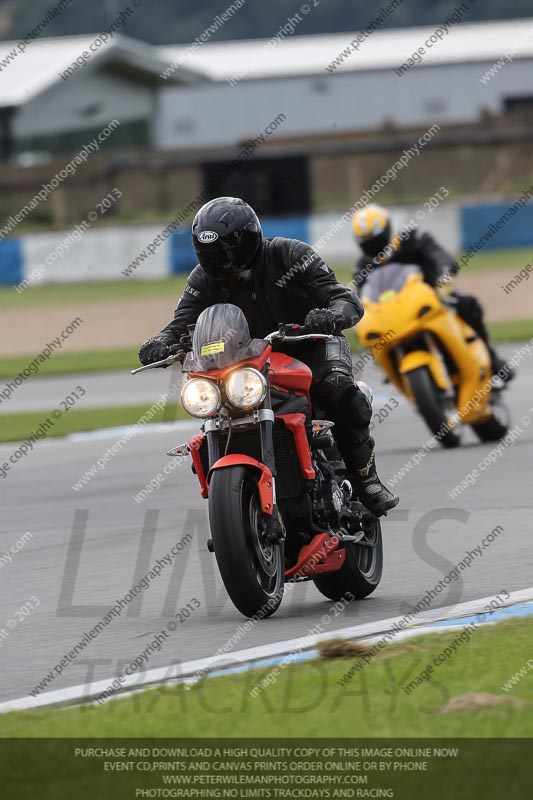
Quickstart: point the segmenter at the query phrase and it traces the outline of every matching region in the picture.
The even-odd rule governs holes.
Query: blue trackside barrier
[[[19,237],[0,242],[0,285],[17,285],[24,279],[23,270],[22,241]]]
[[[261,222],[265,237],[282,237],[298,239],[306,242],[310,242],[311,236],[311,221],[309,216],[296,216],[292,217],[282,217],[278,218],[270,217],[262,217]]]
[[[190,272],[197,264],[196,256],[192,247],[190,227],[184,228],[181,227],[173,231],[170,240],[170,249],[169,253],[171,274],[186,273]]]
[[[506,203],[499,203],[474,206],[463,206],[460,210],[460,216],[462,247],[465,252],[477,243],[481,243],[484,250],[525,247],[533,245],[533,202],[527,202],[522,198],[523,205],[517,200],[510,200]]]
[[[533,200],[527,201],[523,195],[521,199],[482,205],[459,206],[455,203],[437,210],[421,226],[421,230],[427,230],[455,252],[467,251],[472,247],[481,250],[533,246]],[[121,267],[117,263],[117,253],[124,253],[124,264],[135,257],[158,232],[157,226],[151,226],[151,230],[120,228],[91,231],[78,242],[71,243],[67,254],[48,263],[39,283],[64,282],[89,279],[87,265],[93,263],[96,244],[101,252],[102,262],[98,280],[121,278]],[[298,239],[308,243],[319,242],[321,255],[335,264],[353,260],[357,252],[349,224],[331,230],[341,212],[324,214],[283,217],[261,217],[265,237],[279,236]],[[0,241],[0,285],[17,285],[42,263],[46,256],[56,250],[66,236],[64,230],[51,233],[23,235]],[[190,272],[197,263],[190,237],[190,226],[179,226],[146,261],[141,263],[135,277],[162,277]],[[416,208],[396,207],[392,209],[401,224],[415,215]]]

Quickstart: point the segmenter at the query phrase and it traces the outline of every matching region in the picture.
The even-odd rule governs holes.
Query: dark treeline
[[[189,43],[207,29],[214,19],[228,8],[233,0],[204,0],[196,4],[188,0],[143,0],[135,10],[132,0],[74,0],[43,29],[42,36],[57,36],[96,33],[104,30],[129,6],[132,12],[122,32],[151,43]],[[212,36],[211,41],[248,38],[261,38],[273,36],[288,19],[298,14],[301,4],[298,0],[237,0],[243,6]],[[391,0],[385,0],[371,4],[349,0],[308,0],[310,11],[297,26],[294,35],[359,31],[370,23]],[[383,28],[439,24],[461,4],[462,0],[403,0],[383,24]],[[19,39],[45,18],[50,10],[57,7],[59,0],[17,0],[13,3],[2,3],[3,39]],[[463,0],[470,8],[464,20],[473,21],[516,18],[533,16],[531,0]]]

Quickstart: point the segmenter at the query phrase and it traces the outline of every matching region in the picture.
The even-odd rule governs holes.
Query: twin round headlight
[[[257,370],[253,368],[245,368],[235,370],[228,375],[225,381],[224,386],[226,395],[232,406],[240,410],[247,410],[255,407],[262,402],[266,394],[267,388],[267,384],[263,375]]]
[[[195,378],[186,382],[181,393],[181,402],[187,413],[195,417],[210,417],[220,408],[221,402],[221,394],[217,385],[213,382],[207,379],[199,378]]]
[[[265,378],[258,370],[250,367],[235,370],[228,375],[224,382],[225,394],[230,404],[235,408],[241,410],[249,410],[260,404],[266,395],[267,385]],[[193,378],[186,383],[182,391],[181,400],[183,407],[191,416],[200,417],[209,417],[215,414],[221,406],[221,393],[218,385],[209,379],[199,378]]]

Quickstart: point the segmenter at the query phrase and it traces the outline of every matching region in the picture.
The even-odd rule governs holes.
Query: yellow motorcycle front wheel
[[[445,397],[434,381],[427,367],[420,367],[404,374],[407,381],[418,410],[432,434],[434,434],[442,446],[446,448],[454,448],[460,444],[460,428],[454,418],[455,414],[455,408],[453,402]]]

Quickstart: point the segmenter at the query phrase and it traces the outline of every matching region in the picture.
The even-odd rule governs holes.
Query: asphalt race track
[[[0,559],[1,655],[0,701],[24,696],[55,666],[131,587],[189,531],[193,537],[174,561],[94,639],[48,686],[50,690],[110,677],[136,657],[175,614],[194,599],[201,604],[150,657],[148,669],[211,655],[229,639],[244,620],[227,599],[212,556],[207,552],[207,508],[186,460],[142,504],[132,499],[169,461],[165,451],[197,430],[195,423],[181,423],[176,431],[153,430],[128,442],[78,493],[71,486],[117,440],[116,432],[104,438],[79,437],[38,443],[30,454],[16,463],[1,482],[2,502],[0,557],[28,530],[33,536],[8,562]],[[402,503],[383,524],[386,564],[382,582],[375,594],[333,618],[328,630],[403,614],[499,525],[504,531],[435,599],[433,608],[533,586],[532,527],[532,427],[520,419],[533,420],[533,358],[524,357],[517,378],[506,393],[515,423],[524,428],[512,446],[504,447],[494,464],[481,472],[478,481],[453,501],[447,493],[493,449],[494,445],[479,445],[468,430],[463,447],[453,451],[433,450],[396,485]],[[239,643],[237,650],[305,635],[333,605],[308,584],[292,588],[276,616],[258,623]],[[375,431],[381,475],[387,481],[430,437],[411,407],[403,401]],[[6,461],[18,445],[0,446],[0,464]],[[373,379],[382,401],[393,395],[387,386],[382,387]],[[169,381],[158,378],[153,400]],[[139,401],[145,400],[145,379]],[[139,399],[132,393],[129,403]]]

